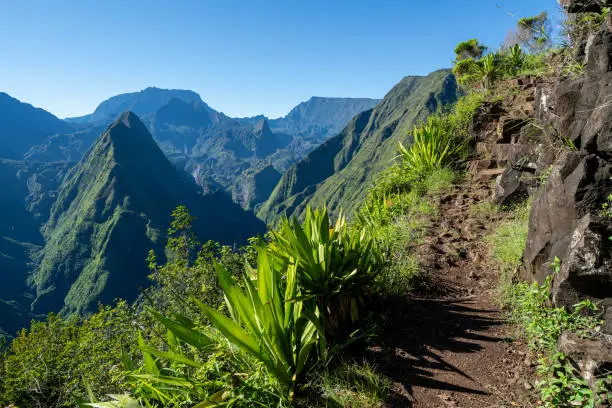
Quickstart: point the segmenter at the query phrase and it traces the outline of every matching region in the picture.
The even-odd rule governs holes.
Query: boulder
[[[612,191],[612,164],[594,154],[588,155],[578,152],[565,152],[553,166],[545,183],[534,196],[531,209],[527,242],[523,257],[529,276],[541,282],[551,273],[549,264],[556,256],[562,260],[567,259],[572,235],[576,229],[580,219],[588,214],[598,214],[607,197]],[[602,223],[611,222],[602,219]],[[607,245],[612,244],[608,239]]]
[[[592,214],[587,214],[578,221],[570,237],[569,246],[561,265],[560,270],[554,281],[552,290],[554,304],[563,305],[570,308],[587,296],[593,300],[600,301],[612,296],[612,246],[609,239],[612,235],[612,223]]]
[[[582,376],[593,390],[597,391],[597,378],[604,374],[612,363],[612,343],[607,336],[599,335],[595,338],[582,338],[572,333],[563,333],[559,339],[557,345],[559,350],[567,356],[574,364],[573,364],[580,372]]]
[[[496,179],[496,183],[493,194],[492,201],[501,206],[508,206],[519,203],[524,201],[537,190],[538,184],[538,180],[535,174],[535,163],[527,163],[522,167],[514,166],[508,168]]]

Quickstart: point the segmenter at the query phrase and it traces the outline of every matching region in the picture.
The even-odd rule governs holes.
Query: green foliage
[[[515,45],[509,48],[505,55],[503,62],[504,66],[503,68],[507,74],[512,75],[517,75],[522,69],[526,59],[525,54],[517,43]]]
[[[533,283],[517,283],[506,288],[506,300],[512,319],[523,328],[530,347],[541,356],[538,363],[537,371],[539,378],[536,385],[541,394],[541,398],[545,407],[566,407],[575,406],[594,407],[601,399],[600,394],[609,392],[609,382],[605,379],[600,380],[600,390],[594,393],[580,374],[564,356],[556,350],[558,340],[563,332],[571,332],[583,337],[593,336],[601,322],[590,314],[598,309],[589,299],[576,304],[571,312],[563,307],[551,307],[550,302],[550,290],[553,277],[560,269],[561,261],[556,257],[550,266],[554,273],[546,278],[543,284]]]
[[[461,42],[456,46],[454,51],[456,56],[456,60],[459,61],[468,59],[472,59],[476,60],[480,58],[485,52],[488,48],[485,46],[480,44],[478,40],[474,38]]]
[[[173,213],[173,218],[168,234],[168,241],[166,247],[167,261],[163,264],[158,264],[155,255],[152,250],[147,258],[151,272],[149,278],[156,285],[147,291],[147,297],[157,310],[166,314],[179,313],[184,315],[201,323],[202,314],[194,303],[189,301],[193,296],[211,307],[222,309],[224,304],[223,292],[219,283],[212,260],[218,260],[234,276],[240,276],[244,268],[244,258],[247,257],[252,262],[252,252],[248,247],[241,252],[213,241],[209,241],[203,244],[199,243],[193,233],[192,228],[193,217],[190,216],[185,207],[178,207]]]
[[[612,194],[610,194],[602,205],[602,208],[600,212],[600,216],[607,218],[612,218]]]
[[[386,262],[376,279],[377,290],[384,295],[402,295],[414,288],[420,267],[408,243],[417,243],[422,238],[432,218],[436,216],[436,207],[428,197],[450,188],[456,177],[454,172],[447,168],[438,169],[418,179],[409,176],[399,163],[388,169],[371,190],[369,195],[356,215],[356,228],[366,226]]]
[[[564,19],[562,26],[563,33],[568,42],[567,46],[576,57],[580,49],[581,44],[585,42],[588,39],[589,35],[597,31],[603,24],[608,13],[609,15],[610,8],[606,6],[601,14],[589,12],[583,13],[577,13]]]
[[[452,130],[448,122],[437,116],[430,116],[427,122],[415,128],[412,133],[413,138],[413,142],[408,149],[400,142],[399,145],[399,150],[402,157],[402,162],[406,171],[416,174],[424,174],[449,164],[455,157],[459,155],[462,144],[457,144]]]
[[[343,363],[330,372],[324,372],[315,383],[320,390],[321,395],[326,402],[326,406],[332,406],[358,408],[383,408],[390,392],[392,384],[390,380],[376,371],[375,367],[366,362],[362,363]]]
[[[317,354],[322,355],[325,350],[324,334],[320,322],[320,314],[317,307],[299,300],[303,293],[298,287],[297,264],[280,261],[264,248],[259,249],[256,279],[246,275],[243,280],[244,291],[234,283],[227,270],[221,264],[216,264],[217,271],[231,317],[226,316],[194,299],[201,311],[224,338],[243,352],[262,363],[287,400],[292,400],[296,386],[316,360]],[[161,323],[180,340],[189,344],[202,352],[208,352],[213,345],[220,341],[209,329],[197,329],[189,319],[177,313],[172,320],[156,314]],[[166,352],[147,347],[145,352],[168,361],[200,368],[202,364],[175,352]],[[146,370],[158,382],[163,383],[163,373],[152,366]],[[171,376],[177,387],[193,387],[191,380],[183,378],[179,381]],[[165,404],[171,401],[161,393],[152,396]]]
[[[446,167],[456,166],[465,160],[468,152],[467,123],[468,118],[473,115],[478,104],[473,103],[477,98],[470,99],[456,105],[455,113],[431,115],[426,122],[414,128],[412,132],[413,142],[408,149],[400,142],[399,147],[403,168],[414,180],[424,175],[430,174],[434,171]]]
[[[511,210],[511,215],[504,222],[497,226],[493,233],[486,238],[491,254],[498,263],[505,274],[515,269],[521,261],[527,237],[530,206],[531,202],[528,201]]]
[[[596,403],[600,400],[599,396],[595,394],[586,381],[582,378],[580,374],[562,352],[556,352],[548,356],[540,359],[537,369],[537,373],[542,379],[536,384],[541,394],[541,398],[545,407],[571,407],[576,406],[594,408]],[[602,387],[601,392],[605,391]]]
[[[10,345],[10,349],[3,362],[2,394],[0,400],[2,404],[14,403],[20,406],[72,407],[76,397],[85,397],[85,383],[91,384],[91,390],[96,396],[128,389],[127,380],[123,371],[121,355],[126,353],[136,359],[137,353],[134,343],[136,336],[136,315],[124,302],[119,302],[115,308],[105,307],[82,321],[76,318],[64,319],[57,315],[49,315],[46,321],[33,322],[29,330],[22,330]]]
[[[524,328],[531,347],[537,351],[548,351],[554,349],[562,332],[569,331],[584,336],[588,336],[600,322],[583,314],[583,311],[592,311],[597,309],[593,303],[587,300],[576,305],[571,313],[564,308],[549,307],[550,289],[553,275],[549,275],[543,284],[531,283],[533,284],[521,283],[515,284],[508,295],[513,319]]]
[[[327,340],[333,343],[344,337],[347,331],[358,317],[358,303],[368,291],[382,264],[381,255],[366,227],[360,230],[348,228],[346,219],[341,213],[334,224],[331,224],[327,209],[313,211],[309,206],[302,226],[295,217],[291,221],[285,217],[278,231],[273,231],[268,250],[274,255],[288,263],[297,265],[298,270],[297,277],[299,287],[305,296],[312,297],[323,314],[322,321]]]

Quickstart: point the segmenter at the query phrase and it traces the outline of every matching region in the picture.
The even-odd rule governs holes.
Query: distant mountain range
[[[308,205],[326,205],[335,213],[342,207],[350,216],[380,173],[391,164],[399,141],[410,143],[409,132],[413,125],[441,107],[457,100],[457,87],[453,76],[445,69],[423,77],[405,77],[382,100],[314,97],[298,105],[285,117],[273,120],[263,116],[232,118],[211,108],[194,91],[148,88],[139,92],[119,95],[101,103],[91,115],[63,120],[0,92],[0,246],[0,332],[14,333],[32,318],[41,317],[50,312],[83,313],[93,310],[99,302],[110,303],[117,297],[133,300],[147,283],[146,255],[153,248],[162,258],[171,211],[178,205],[185,205],[196,218],[193,230],[202,241],[210,239],[231,245],[244,243],[247,238],[265,232],[265,223],[273,223],[283,214],[300,216]]]
[[[265,232],[265,224],[234,202],[250,209],[267,199],[284,170],[342,126],[341,122],[364,107],[376,104],[377,100],[314,98],[301,105],[285,118],[271,120],[261,117],[233,119],[209,107],[192,91],[148,88],[140,92],[115,96],[104,102],[90,115],[64,120],[0,92],[0,209],[0,330],[12,334],[34,317],[43,317],[47,312],[80,313],[94,309],[99,301],[109,303],[118,297],[133,299],[147,283],[146,255],[151,248],[162,256],[171,212],[178,205],[186,205],[196,218],[194,230],[201,240],[211,239],[231,245],[244,243],[247,238]]]
[[[69,127],[32,146],[23,156],[30,160],[42,161],[79,160],[103,129],[125,110],[133,111],[145,124],[164,152],[174,164],[192,175],[205,191],[212,191],[221,188],[231,193],[234,200],[246,208],[254,208],[261,195],[244,196],[243,191],[254,187],[244,184],[252,180],[246,175],[272,165],[280,174],[324,141],[335,134],[356,114],[377,104],[379,100],[362,98],[327,98],[315,97],[298,105],[285,117],[271,120],[262,115],[250,118],[231,118],[211,108],[194,91],[147,88],[139,92],[117,95],[101,103],[92,114],[74,118],[67,118],[65,122]],[[275,183],[267,187],[271,191]],[[243,201],[248,196],[251,201]]]

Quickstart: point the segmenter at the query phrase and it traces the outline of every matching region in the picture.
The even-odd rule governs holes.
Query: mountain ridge
[[[292,215],[300,215],[305,209],[307,205],[326,206],[333,212],[338,212],[341,208],[349,215],[364,198],[366,190],[373,182],[376,174],[380,174],[395,154],[398,142],[409,143],[408,133],[415,124],[440,107],[453,102],[457,99],[457,84],[450,70],[444,69],[433,72],[426,76],[406,76],[388,92],[382,101],[374,108],[356,115],[339,134],[328,140],[291,167],[283,176],[268,199],[258,211],[258,216],[268,223],[273,223],[281,214]]]

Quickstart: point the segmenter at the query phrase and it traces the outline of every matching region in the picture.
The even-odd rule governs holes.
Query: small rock
[[[524,381],[523,385],[526,390],[530,390],[534,388],[533,387],[531,383],[527,381]]]

